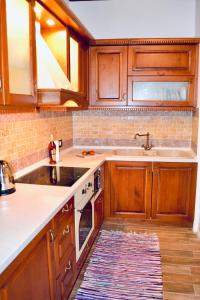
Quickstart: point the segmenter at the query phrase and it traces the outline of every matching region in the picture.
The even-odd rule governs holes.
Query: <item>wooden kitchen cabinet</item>
[[[97,231],[98,232],[103,222],[104,216],[104,192],[102,191],[95,201],[94,204],[94,225],[95,231]]]
[[[105,213],[106,217],[113,216],[130,217],[144,219],[150,219],[155,222],[161,222],[174,224],[191,225],[193,221],[194,215],[195,195],[196,185],[197,163],[168,163],[164,162],[160,163],[142,162],[120,162],[109,162],[106,170],[107,174],[106,176],[109,183],[106,191],[107,193],[106,199],[107,203]]]
[[[141,106],[168,107],[166,106],[175,107],[185,107],[189,106],[191,107],[195,105],[194,101],[195,85],[195,78],[192,76],[128,76],[128,106]]]
[[[196,69],[196,61],[197,49],[196,45],[162,45],[136,45],[128,47],[128,75],[147,76],[182,76],[195,75]]]
[[[57,280],[57,296],[56,300],[64,300],[68,299],[68,297],[71,291],[75,281],[76,277],[76,260],[75,251],[72,251],[67,260],[67,262],[65,266],[63,266],[63,268]]]
[[[90,95],[90,106],[125,106],[127,101],[127,46],[103,46],[101,47],[90,47],[90,62],[89,71],[90,79],[89,83]]]
[[[152,218],[157,220],[173,222],[190,222],[192,223],[194,215],[194,210],[196,182],[196,177],[197,165],[193,163],[154,163],[153,183],[152,192]]]
[[[52,7],[48,1],[43,5],[37,1],[35,13],[36,17],[36,33],[37,55],[37,68],[38,88],[37,92],[38,98],[38,104],[40,107],[44,107],[48,105],[58,105],[66,107],[73,104],[80,107],[88,107],[87,98],[88,70],[88,43],[78,34],[72,29],[67,27],[65,23],[56,15],[57,11],[52,11]],[[48,19],[55,23],[53,26],[49,26]]]
[[[56,272],[56,276],[57,278],[60,274],[62,269],[68,264],[68,258],[71,253],[75,250],[75,242],[74,221],[74,199],[72,198],[62,209],[55,217],[53,221],[55,222],[55,233],[54,248],[55,254]]]
[[[4,50],[3,57],[3,70],[4,98],[5,96],[4,103],[9,106],[36,106],[36,62],[35,44],[34,15],[33,9],[35,4],[34,0],[27,1],[25,0],[2,0],[1,8],[2,8],[1,14],[2,14],[3,21],[2,25],[4,30],[3,41]]]
[[[150,217],[151,201],[151,191],[152,169],[152,164],[148,162],[130,162],[121,161],[117,162],[112,162],[110,168],[110,182],[111,212],[111,216],[133,217],[136,218],[145,219]]]
[[[71,290],[76,279],[76,265],[75,248],[74,225],[74,198],[72,197],[63,207],[51,221],[35,238],[0,276],[0,300],[29,300],[31,299],[36,300],[63,300],[67,298]]]
[[[17,258],[6,270],[0,277],[0,299],[3,300],[31,300],[29,299],[46,300],[55,299],[55,296],[53,288],[53,280],[52,282],[53,274],[53,255],[52,242],[50,233],[51,227],[51,223],[45,227],[45,228]]]

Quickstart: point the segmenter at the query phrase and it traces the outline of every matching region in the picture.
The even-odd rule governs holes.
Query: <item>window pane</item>
[[[188,93],[189,83],[187,82],[133,82],[133,100],[156,100],[171,101],[169,100],[178,101],[186,101],[188,97]]]
[[[7,24],[8,46],[9,75],[10,93],[21,94],[31,94],[32,86],[31,70],[30,47],[29,17],[29,5],[27,1],[21,0],[6,0],[6,10]]]

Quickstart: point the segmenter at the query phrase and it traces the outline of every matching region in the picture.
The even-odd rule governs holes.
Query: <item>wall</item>
[[[0,159],[4,159],[10,162],[14,170],[17,171],[47,157],[48,155],[48,145],[51,133],[54,135],[54,139],[63,139],[63,148],[66,148],[72,145],[73,134],[72,129],[72,117],[71,113],[63,112],[47,112],[7,113],[5,112],[0,114],[0,142],[1,140],[0,149]]]
[[[145,112],[123,111],[94,111],[89,111],[73,112],[73,127],[74,145],[107,146],[140,146],[144,141],[142,138],[135,140],[134,136],[136,132],[143,133],[150,132],[151,136],[151,140],[154,146],[188,147],[191,145],[193,121],[193,117],[191,112]]]
[[[196,0],[196,25],[195,23],[196,31],[196,36],[200,37],[200,0]]]
[[[154,37],[152,38],[161,37],[191,37],[195,36],[195,0],[133,0],[110,0],[108,1],[86,1],[70,2],[70,7],[95,38],[133,38]]]

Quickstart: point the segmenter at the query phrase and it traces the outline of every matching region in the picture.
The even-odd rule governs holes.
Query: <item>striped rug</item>
[[[85,272],[83,281],[77,292],[75,300],[101,300],[105,299],[112,300],[132,300],[155,299],[163,299],[162,286],[162,277],[159,244],[158,237],[155,235],[128,233],[120,231],[110,231],[102,230],[100,236]]]

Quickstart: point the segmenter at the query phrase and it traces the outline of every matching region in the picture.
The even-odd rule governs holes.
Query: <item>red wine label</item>
[[[56,149],[52,149],[51,152],[51,156],[52,160],[56,162]]]

